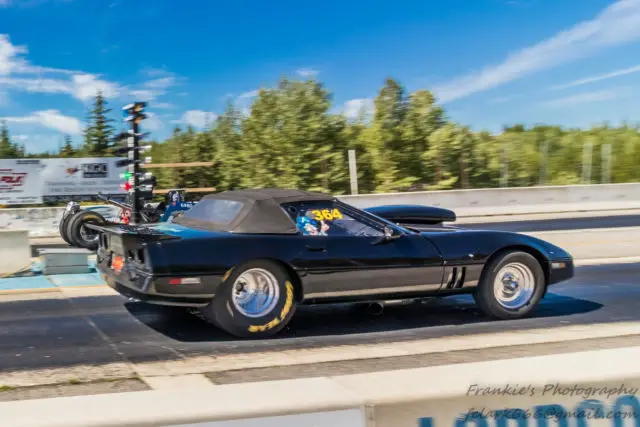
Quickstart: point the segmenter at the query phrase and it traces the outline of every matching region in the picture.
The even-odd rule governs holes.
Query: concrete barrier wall
[[[437,206],[453,209],[462,216],[557,212],[579,210],[602,210],[640,207],[640,183],[622,184],[557,186],[545,186],[522,188],[484,189],[441,191],[361,195],[340,197],[347,202],[361,208],[387,204],[420,204]]]
[[[512,215],[527,214],[629,209],[640,209],[640,183],[624,184],[552,186],[521,188],[485,189],[397,193],[344,196],[339,196],[342,200],[361,208],[379,205],[394,204],[418,204],[440,206],[455,210],[458,217],[467,217],[493,215]],[[57,225],[64,208],[31,208],[29,209],[0,209],[0,229],[28,228],[32,237],[43,237],[58,236]],[[117,210],[110,206],[109,208],[113,215],[118,215]],[[103,204],[99,209],[106,209]]]
[[[634,363],[640,356],[640,347],[574,353],[343,376],[204,387],[175,390],[164,390],[0,403],[0,412],[5,425],[15,427],[122,427],[127,426],[206,427],[292,426],[339,427],[505,427],[509,425],[521,427],[558,425],[562,427],[637,426],[640,415],[640,405],[637,394],[640,386],[640,364]]]
[[[9,275],[19,271],[29,269],[31,264],[31,253],[29,239],[29,232],[25,229],[10,229],[8,230],[0,230],[0,275]]]

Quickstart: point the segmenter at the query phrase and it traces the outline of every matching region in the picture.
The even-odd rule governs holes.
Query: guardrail
[[[418,204],[440,206],[453,209],[460,218],[469,217],[501,215],[513,215],[589,211],[602,211],[626,209],[640,209],[640,183],[621,184],[575,185],[571,186],[547,186],[520,188],[482,189],[355,195],[339,196],[345,201],[361,208],[386,204]],[[29,208],[19,209],[0,209],[0,228],[27,228],[32,236],[58,236],[57,225],[64,208]]]
[[[218,427],[274,425],[280,426],[355,427],[499,427],[510,425],[547,427],[554,424],[564,427],[623,426],[638,425],[640,406],[637,394],[640,383],[640,365],[631,362],[640,358],[640,347],[632,347],[565,354],[331,377],[174,389],[0,403],[0,412],[5,425],[13,427],[140,427],[144,426],[187,427]]]

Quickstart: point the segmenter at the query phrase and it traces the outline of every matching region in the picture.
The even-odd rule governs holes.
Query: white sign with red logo
[[[41,174],[43,166],[39,159],[0,159],[0,205],[39,204],[43,202],[41,188]]]
[[[42,194],[45,201],[67,200],[78,200],[89,199],[100,193],[107,195],[123,195],[127,192],[119,187],[124,181],[120,178],[120,174],[126,171],[127,167],[117,167],[116,163],[120,158],[57,158],[55,159],[43,159],[42,162],[45,166],[42,173]]]

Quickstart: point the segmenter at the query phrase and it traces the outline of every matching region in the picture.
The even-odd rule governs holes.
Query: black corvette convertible
[[[100,232],[97,265],[107,283],[125,297],[156,304],[191,307],[214,325],[238,337],[262,337],[274,334],[286,326],[294,314],[297,305],[336,302],[375,302],[472,293],[479,307],[485,314],[498,319],[520,318],[530,314],[545,294],[548,286],[572,278],[574,270],[572,257],[564,250],[534,237],[510,232],[471,230],[442,225],[457,219],[453,211],[429,206],[382,206],[360,210],[330,195],[283,189],[257,189],[220,192],[204,197],[197,205],[170,223],[135,226],[124,225],[88,226]]]

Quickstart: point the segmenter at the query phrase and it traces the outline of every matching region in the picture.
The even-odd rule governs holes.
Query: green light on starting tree
[[[121,174],[120,173],[120,178],[124,180],[128,180],[130,179],[132,175],[131,172],[128,171]]]

